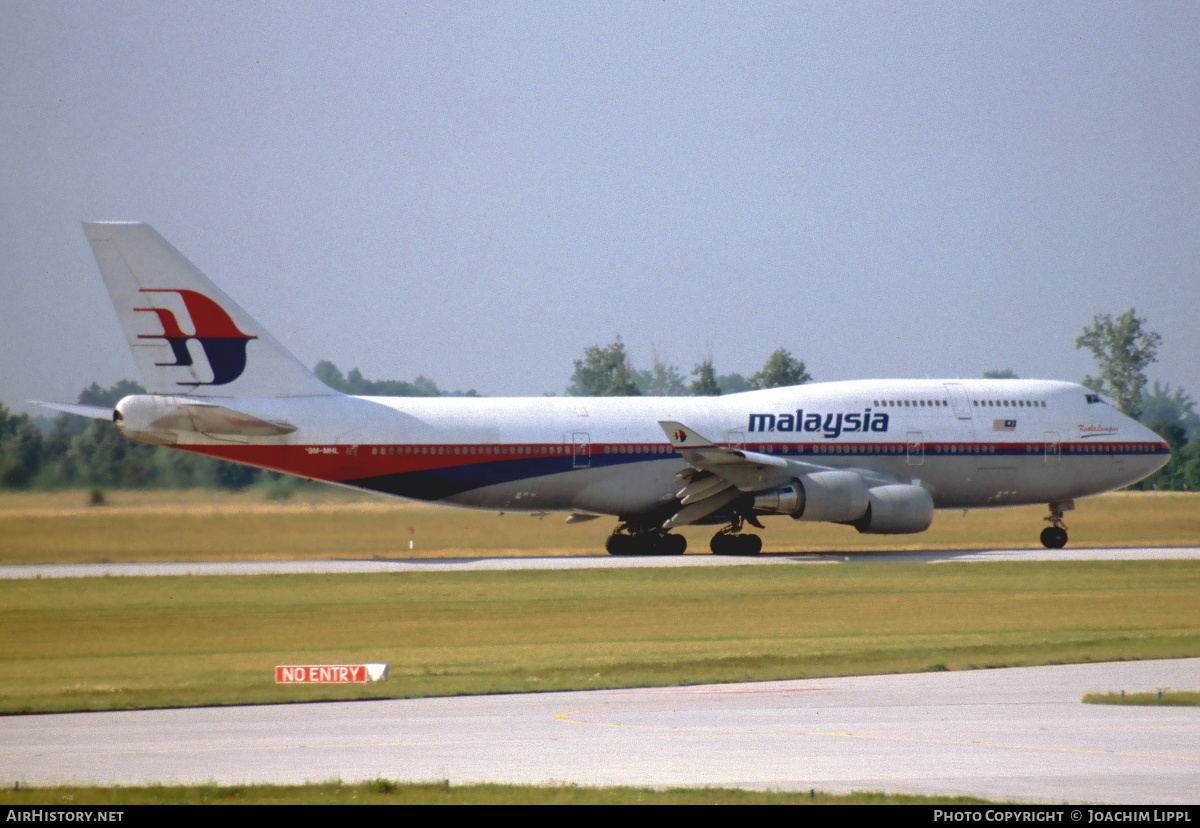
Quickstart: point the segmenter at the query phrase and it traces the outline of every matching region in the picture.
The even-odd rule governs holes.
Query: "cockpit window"
[[[1086,402],[1089,404],[1098,404],[1103,402],[1099,394],[1086,394]]]

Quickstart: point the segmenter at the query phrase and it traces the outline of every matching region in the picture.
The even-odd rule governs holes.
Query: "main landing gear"
[[[745,534],[740,533],[743,527],[743,515],[735,513],[729,526],[723,529],[715,535],[710,542],[710,548],[713,554],[720,555],[742,555],[747,556],[760,554],[762,547],[762,541],[759,535],[749,533]],[[765,528],[751,515],[745,515],[745,520],[758,528]]]
[[[641,556],[658,555],[683,555],[687,546],[687,539],[681,535],[658,531],[635,531],[627,524],[623,524],[606,540],[605,547],[611,555],[637,555]]]
[[[713,554],[720,555],[742,555],[747,556],[760,554],[762,547],[762,541],[760,536],[751,533],[741,534],[722,531],[714,536],[710,542],[710,548]]]
[[[1063,520],[1063,512],[1075,509],[1073,501],[1064,501],[1049,503],[1050,515],[1044,519],[1052,524],[1041,532],[1040,539],[1044,547],[1052,549],[1061,549],[1067,544],[1068,538],[1067,528]]]

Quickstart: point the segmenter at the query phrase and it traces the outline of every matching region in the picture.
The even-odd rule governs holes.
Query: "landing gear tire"
[[[762,547],[762,542],[760,536],[753,534],[737,534],[719,533],[711,539],[710,548],[714,555],[741,555],[750,556],[760,554]]]
[[[606,540],[605,547],[609,554],[645,556],[654,555],[680,555],[685,552],[687,544],[686,538],[681,535],[668,534],[660,535],[650,532],[634,534],[613,534]]]
[[[633,549],[633,542],[635,536],[618,534],[614,534],[609,536],[605,543],[606,551],[610,554],[616,556],[634,554]]]
[[[1053,526],[1045,528],[1041,533],[1040,540],[1044,547],[1051,549],[1061,549],[1066,545],[1068,538],[1067,531],[1063,528]]]
[[[682,555],[686,551],[687,545],[687,540],[683,535],[668,534],[663,536],[661,546],[662,554],[671,555]]]
[[[1061,549],[1066,545],[1068,537],[1067,528],[1063,519],[1065,511],[1074,510],[1074,502],[1070,500],[1049,502],[1050,514],[1044,519],[1052,525],[1041,532],[1040,539],[1044,547],[1051,549]]]

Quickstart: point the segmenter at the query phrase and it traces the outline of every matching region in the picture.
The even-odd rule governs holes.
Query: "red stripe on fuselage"
[[[471,445],[377,446],[355,445],[211,445],[177,446],[183,449],[220,459],[247,464],[315,479],[337,482],[364,477],[425,471],[495,462],[559,457],[569,459],[573,456],[572,446],[524,444],[492,446]]]
[[[429,471],[497,462],[559,458],[569,460],[577,453],[571,444],[523,444],[509,445],[182,445],[178,448],[217,458],[315,479],[336,482],[386,475]],[[745,450],[771,454],[814,457],[903,458],[909,451],[909,443],[852,443],[830,442],[797,444],[775,443],[755,443],[744,445]],[[915,444],[913,448],[926,456],[965,457],[995,454],[1036,457],[1044,454],[1049,444],[1025,442],[955,443],[927,442]],[[590,444],[588,452],[598,463],[606,460],[635,462],[679,458],[668,444]],[[1091,457],[1136,454],[1159,454],[1169,450],[1165,443],[1098,443],[1091,441],[1084,443],[1059,443],[1058,450],[1064,455]]]

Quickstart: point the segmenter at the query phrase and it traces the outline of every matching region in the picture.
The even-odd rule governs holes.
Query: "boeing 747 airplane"
[[[818,383],[713,397],[547,398],[408,398],[347,396],[330,389],[147,224],[97,221],[83,225],[148,393],[123,398],[113,410],[54,403],[51,408],[111,420],[130,438],[290,474],[417,500],[482,510],[567,513],[567,524],[610,515],[618,522],[605,547],[612,554],[681,554],[687,541],[672,529],[693,523],[719,526],[710,547],[717,554],[757,554],[762,547],[760,536],[742,531],[769,516],[838,523],[871,534],[919,533],[930,527],[934,510],[1049,504],[1042,544],[1058,549],[1067,543],[1064,515],[1078,499],[1129,485],[1153,473],[1169,460],[1169,448],[1158,435],[1116,410],[1105,398],[1075,383],[1040,380],[872,380]]]

